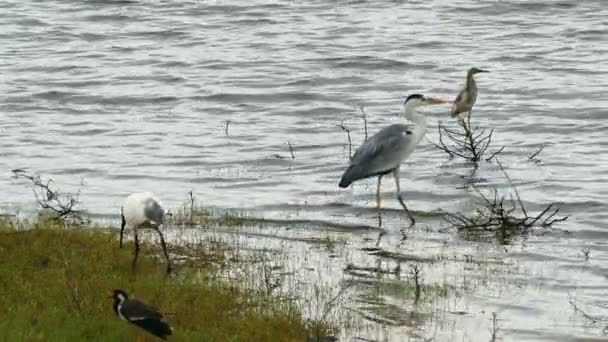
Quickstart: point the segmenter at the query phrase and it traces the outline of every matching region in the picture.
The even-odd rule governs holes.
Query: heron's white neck
[[[427,124],[426,119],[426,118],[423,114],[419,114],[416,110],[416,104],[408,102],[404,106],[404,116],[409,120],[416,124],[416,126],[420,126],[422,129],[426,129]]]
[[[416,137],[416,141],[418,142],[422,139],[425,134],[427,127],[427,123],[425,115],[421,114],[416,111],[416,104],[408,102],[404,106],[404,114],[407,119],[415,124],[413,128],[414,133]]]

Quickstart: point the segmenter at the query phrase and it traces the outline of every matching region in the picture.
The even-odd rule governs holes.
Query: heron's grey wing
[[[136,299],[131,299],[122,305],[122,310],[123,316],[129,320],[145,319],[149,318],[156,319],[162,319],[162,314],[154,307]]]
[[[150,223],[158,225],[162,224],[164,219],[164,210],[158,202],[150,198],[145,203],[144,210],[144,214],[146,218]]]
[[[371,175],[389,171],[399,166],[406,155],[408,150],[414,147],[415,141],[411,126],[396,124],[387,127],[377,133],[369,139],[361,146],[357,150],[351,162],[351,165],[359,165],[366,175]]]

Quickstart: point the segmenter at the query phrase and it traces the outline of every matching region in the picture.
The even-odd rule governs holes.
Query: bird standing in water
[[[164,340],[172,334],[172,329],[168,323],[164,320],[162,315],[156,308],[136,299],[130,299],[125,291],[118,289],[114,290],[112,298],[114,299],[113,309],[117,316],[127,321]]]
[[[475,67],[471,67],[467,72],[466,85],[458,94],[452,105],[451,112],[451,117],[458,117],[462,113],[468,113],[470,117],[470,115],[473,107],[476,101],[478,90],[474,78],[474,74],[488,72],[487,70],[483,70]]]
[[[416,112],[416,108],[423,105],[427,105],[447,103],[447,101],[428,97],[418,94],[411,94],[404,102],[404,116],[413,123],[409,125],[401,124],[394,124],[384,128],[363,143],[354,154],[348,168],[341,177],[339,187],[345,188],[355,181],[371,177],[378,177],[376,198],[380,226],[382,221],[380,213],[381,207],[381,180],[384,175],[392,173],[397,187],[397,198],[411,221],[411,225],[415,224],[415,220],[404,202],[400,192],[400,165],[414,150],[426,132],[427,124],[425,116]]]

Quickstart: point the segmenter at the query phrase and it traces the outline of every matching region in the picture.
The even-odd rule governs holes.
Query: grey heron
[[[154,229],[159,235],[163,251],[167,264],[167,273],[171,272],[171,266],[164,238],[159,228],[164,222],[165,212],[159,199],[151,192],[131,193],[127,198],[124,207],[121,207],[121,219],[120,246],[122,249],[123,233],[126,226],[132,229],[134,233],[134,258],[132,264],[133,269],[135,269],[140,247],[139,245],[138,232],[139,229]]]
[[[156,308],[136,299],[130,299],[125,291],[118,289],[114,290],[112,298],[114,299],[113,309],[117,316],[127,321],[164,340],[172,334],[172,329],[168,323],[164,320],[162,315]]]
[[[409,125],[401,124],[394,124],[384,128],[363,143],[355,152],[348,168],[341,177],[339,187],[346,188],[352,183],[358,180],[378,176],[376,198],[380,222],[381,197],[380,193],[382,176],[392,173],[396,184],[398,200],[410,219],[412,226],[416,222],[404,202],[400,192],[400,165],[414,150],[426,132],[427,124],[425,116],[416,112],[416,108],[422,105],[426,105],[448,103],[445,100],[427,97],[420,94],[413,94],[408,96],[404,103],[404,114],[407,119],[414,123]]]
[[[470,114],[475,103],[477,97],[478,91],[474,77],[474,75],[480,73],[489,72],[489,71],[480,69],[475,67],[473,67],[468,70],[467,74],[465,87],[461,89],[453,103],[451,110],[451,117],[457,117],[462,113],[466,113]]]

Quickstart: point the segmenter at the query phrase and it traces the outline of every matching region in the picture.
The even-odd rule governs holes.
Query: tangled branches
[[[51,213],[53,218],[57,220],[63,220],[67,222],[80,223],[88,222],[85,216],[85,211],[76,209],[79,202],[78,198],[79,192],[75,194],[63,193],[51,188],[52,179],[43,180],[39,175],[28,174],[24,169],[12,169],[13,178],[29,180],[33,186],[33,192],[37,202],[41,209],[45,210]]]
[[[490,198],[480,191],[476,184],[471,184],[473,188],[481,198],[481,205],[476,209],[474,214],[468,216],[461,213],[446,213],[443,218],[458,230],[471,238],[482,239],[494,236],[501,244],[508,244],[513,237],[527,234],[534,227],[550,228],[554,223],[567,220],[568,216],[557,216],[559,209],[555,207],[553,203],[548,205],[536,215],[531,215],[525,207],[515,186],[497,158],[498,165],[513,190],[508,199],[504,196],[499,196],[496,188],[493,189],[493,196]]]
[[[445,152],[452,158],[456,156],[476,163],[482,160],[484,155],[491,143],[494,130],[492,128],[488,133],[486,129],[471,126],[470,111],[465,119],[459,120],[459,125],[462,130],[460,131],[448,128],[440,124],[438,125],[439,141],[439,145],[435,144],[435,146]],[[500,153],[505,148],[503,146],[488,157],[485,161],[490,161]]]

